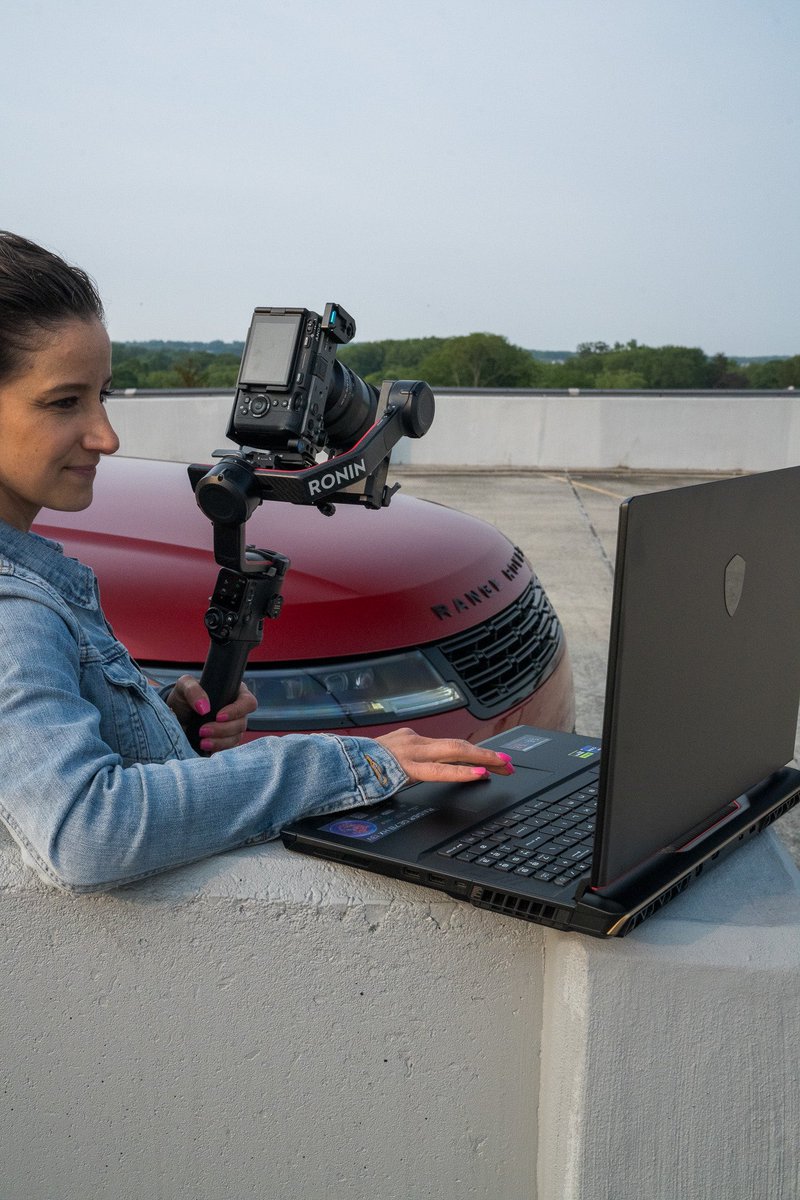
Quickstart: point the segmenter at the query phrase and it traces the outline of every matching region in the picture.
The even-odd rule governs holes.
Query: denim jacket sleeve
[[[301,735],[262,738],[204,759],[193,753],[174,717],[115,640],[98,656],[109,703],[95,704],[86,695],[87,652],[85,638],[67,606],[29,580],[17,578],[0,597],[0,815],[31,866],[53,885],[75,892],[107,889],[235,847],[265,841],[298,816],[370,804],[392,794],[408,780],[393,756],[373,740],[347,736]],[[127,737],[134,745],[119,745]]]

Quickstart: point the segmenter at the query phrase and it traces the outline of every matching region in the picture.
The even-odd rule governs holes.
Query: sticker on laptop
[[[379,830],[377,824],[373,822],[348,819],[342,819],[323,827],[323,831],[331,832],[346,837],[360,839],[369,839]]]
[[[320,827],[320,832],[328,832],[343,837],[373,843],[436,811],[433,807],[418,807],[410,810],[390,811],[384,814],[377,814],[372,819],[340,818]]]
[[[600,753],[601,746],[596,745],[586,745],[570,752],[568,756],[583,759],[590,759]]]
[[[544,737],[536,735],[523,735],[517,737],[511,741],[503,743],[503,750],[517,750],[522,752],[529,751],[552,740],[551,738]]]

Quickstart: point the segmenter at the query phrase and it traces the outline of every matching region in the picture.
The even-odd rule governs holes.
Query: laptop
[[[516,774],[473,784],[415,784],[373,807],[296,821],[281,832],[290,849],[425,885],[483,908],[551,927],[602,937],[625,935],[719,860],[800,801],[800,772],[792,767],[800,696],[800,466],[786,469],[713,481],[629,498],[620,507],[602,739],[520,725],[483,743],[510,756]]]

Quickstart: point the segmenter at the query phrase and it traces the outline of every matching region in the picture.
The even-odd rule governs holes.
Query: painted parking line
[[[600,487],[579,481],[568,475],[556,475],[546,474],[545,477],[552,480],[563,482],[571,487],[587,490],[621,501],[629,498],[630,492],[621,493],[616,493]]]

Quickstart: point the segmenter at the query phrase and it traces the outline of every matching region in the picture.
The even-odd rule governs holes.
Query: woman
[[[294,817],[369,804],[390,796],[410,780],[473,781],[513,771],[506,757],[463,741],[427,739],[403,728],[374,740],[346,736],[296,735],[238,744],[256,700],[244,686],[235,702],[213,715],[200,682],[184,675],[165,703],[147,682],[104,620],[93,572],[29,529],[42,507],[78,512],[89,505],[99,461],[120,446],[103,406],[111,383],[110,348],[101,302],[90,278],[52,253],[16,235],[0,232],[0,729],[0,816],[32,866],[51,884],[75,892],[109,888],[216,853],[267,840]],[[194,712],[209,718],[201,730],[201,748],[212,757],[197,756],[182,730]]]

